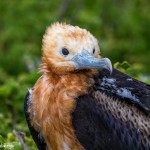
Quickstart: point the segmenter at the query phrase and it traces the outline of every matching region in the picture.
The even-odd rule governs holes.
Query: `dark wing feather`
[[[137,128],[133,126],[133,122],[126,120],[126,122],[118,118],[112,113],[110,109],[107,109],[107,104],[105,106],[98,102],[102,97],[95,97],[95,93],[101,94],[105,94],[106,98],[111,97],[112,100],[121,101],[128,106],[134,105],[135,109],[139,109],[143,115],[147,116],[149,112],[150,88],[149,86],[143,83],[133,79],[130,77],[116,70],[114,70],[112,75],[108,77],[108,72],[99,73],[98,77],[95,77],[96,84],[95,84],[93,89],[86,95],[82,96],[77,99],[77,105],[75,110],[72,115],[72,120],[75,131],[77,138],[80,142],[85,148],[87,150],[146,150],[150,150],[150,144],[149,139],[150,135],[145,135]],[[122,94],[120,92],[128,92]],[[125,91],[119,91],[123,89]]]
[[[137,130],[139,129],[132,128],[131,124],[129,123],[125,123],[118,119],[113,116],[110,112],[106,110],[101,106],[97,106],[97,105],[93,100],[94,96],[83,96],[78,99],[77,106],[73,114],[73,125],[75,129],[75,133],[79,141],[83,146],[86,150],[146,150],[145,146],[141,141],[141,133]],[[134,138],[132,137],[136,137],[136,139]],[[149,147],[150,146],[150,145],[146,146]]]
[[[35,142],[39,150],[46,150],[47,148],[47,146],[44,140],[40,134],[41,133],[39,133],[31,126],[30,121],[30,116],[29,115],[31,114],[28,113],[28,109],[30,105],[29,106],[30,96],[31,98],[30,94],[32,93],[28,92],[25,98],[24,105],[25,116],[28,124],[29,129],[33,139],[34,139]]]
[[[135,79],[134,79],[127,75],[115,69],[114,68],[111,77],[107,71],[102,71],[100,72],[98,77],[95,78],[96,82],[95,87],[101,91],[105,92],[107,95],[111,96],[115,96],[115,98],[118,98],[126,101],[135,104],[143,109],[146,113],[150,114],[150,85],[148,85]]]

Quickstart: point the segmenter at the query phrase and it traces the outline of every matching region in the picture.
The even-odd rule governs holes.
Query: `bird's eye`
[[[66,56],[70,53],[69,52],[67,48],[62,48],[62,50],[61,51],[64,56]]]
[[[93,48],[93,55],[95,52],[95,48]]]

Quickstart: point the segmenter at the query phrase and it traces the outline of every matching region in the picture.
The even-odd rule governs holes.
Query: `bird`
[[[42,62],[39,71],[42,74],[33,87],[34,88],[29,89],[25,97],[24,106],[25,115],[30,132],[39,150],[119,150],[150,150],[150,86],[127,75],[112,67],[111,59],[101,57],[101,53],[97,39],[88,31],[79,27],[64,23],[59,23],[57,22],[48,27],[43,37],[42,44]]]

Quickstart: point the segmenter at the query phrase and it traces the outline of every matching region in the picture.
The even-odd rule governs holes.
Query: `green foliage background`
[[[42,37],[45,31],[46,27],[52,23],[57,21],[69,23],[73,25],[77,25],[90,31],[99,41],[101,49],[102,55],[110,58],[115,65],[115,67],[144,82],[150,83],[150,70],[149,66],[150,62],[150,1],[146,0],[100,0],[55,0],[44,1],[30,0],[1,0],[0,3],[0,123],[0,143],[12,143],[15,145],[15,149],[21,149],[21,146],[16,138],[13,134],[13,129],[25,132],[25,138],[28,149],[36,149],[36,148],[30,136],[23,112],[23,104],[25,95],[28,89],[33,86],[39,76],[37,73],[39,65],[41,61],[41,45]]]

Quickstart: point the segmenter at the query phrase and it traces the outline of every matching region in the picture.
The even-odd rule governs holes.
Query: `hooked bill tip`
[[[111,59],[105,58],[104,59],[107,65],[110,72],[111,75],[112,73],[112,64],[110,60]]]

